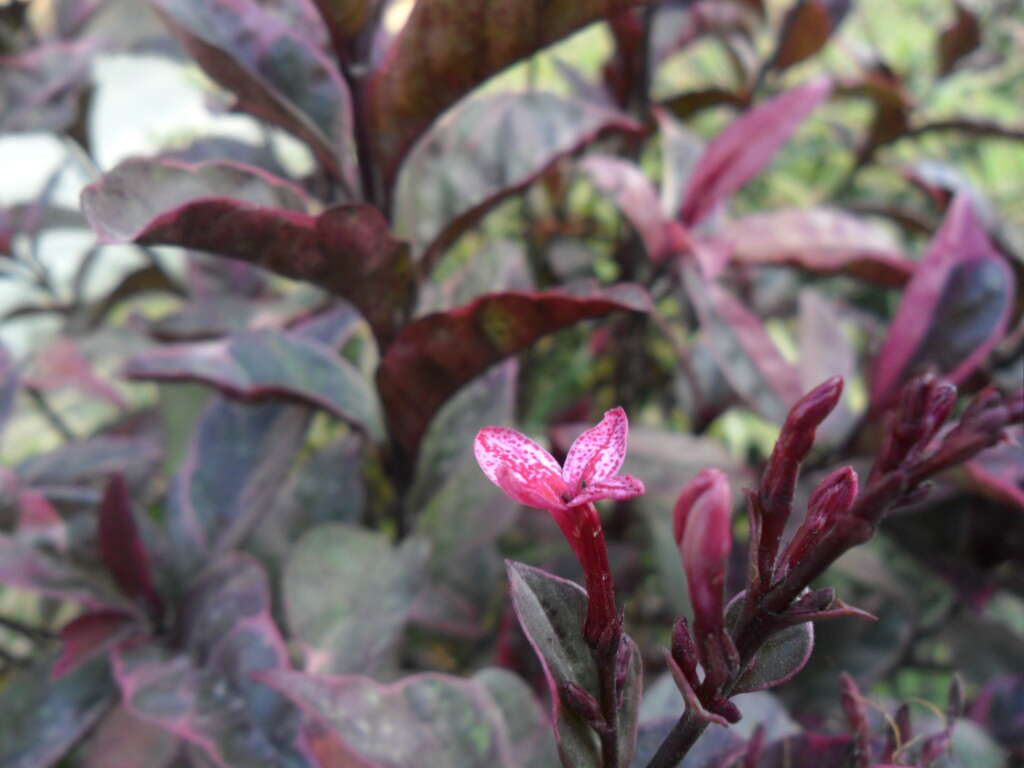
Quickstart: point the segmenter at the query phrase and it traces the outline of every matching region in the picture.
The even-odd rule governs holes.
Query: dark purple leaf
[[[155,588],[152,567],[133,515],[131,499],[123,475],[115,474],[108,483],[100,506],[97,536],[101,558],[106,568],[125,595],[131,598],[143,600],[154,614],[162,610],[162,602]]]
[[[0,81],[0,103],[5,107],[0,113],[0,132],[59,131],[68,127],[77,119],[81,96],[89,84],[91,61],[96,49],[94,41],[84,39],[73,42],[52,42],[15,56],[0,57],[0,69],[4,74]]]
[[[780,71],[811,57],[822,49],[844,20],[854,0],[810,0],[810,2],[797,2],[791,7],[783,21],[782,28],[785,37],[780,41],[778,51],[772,66]]]
[[[56,678],[65,676],[102,654],[106,653],[119,643],[127,639],[132,635],[143,631],[136,618],[128,614],[117,611],[101,610],[83,614],[62,627],[60,636],[63,646],[61,654],[54,665],[52,675]]]
[[[583,296],[554,291],[539,293],[503,293],[487,295],[468,305],[452,311],[423,317],[406,326],[385,354],[377,374],[378,387],[392,433],[408,454],[414,455],[427,426],[439,407],[465,383],[502,359],[524,350],[541,337],[584,319],[599,317],[618,310],[645,311],[651,306],[648,295],[636,286],[625,284]]]
[[[116,703],[115,690],[106,662],[95,661],[59,679],[52,679],[53,658],[47,657],[38,660],[31,666],[8,673],[0,693],[0,764],[7,768],[47,768],[58,764],[62,758]]]
[[[733,260],[744,263],[761,264],[790,264],[812,272],[825,274],[844,273],[869,281],[889,286],[902,286],[911,276],[917,263],[904,256],[896,242],[885,229],[837,209],[821,207],[810,209],[786,209],[750,215],[725,224],[715,232],[715,242],[730,252]]]
[[[784,421],[789,410],[803,394],[798,370],[784,358],[758,317],[716,283],[707,281],[693,268],[685,271],[685,284],[688,296],[695,306],[701,326],[715,359],[732,388],[763,416],[780,424]]]
[[[169,768],[179,752],[180,742],[176,737],[164,730],[134,716],[123,706],[118,706],[102,721],[83,746],[78,764],[83,768]]]
[[[782,94],[751,109],[732,123],[713,140],[693,171],[679,216],[684,224],[691,226],[700,222],[744,185],[759,174],[808,117],[831,94],[832,84],[829,79],[817,79]]]
[[[666,223],[667,219],[663,213],[657,191],[638,166],[614,156],[594,154],[588,156],[581,161],[580,168],[589,175],[594,184],[603,192],[611,197],[640,237],[651,260],[658,263],[670,254],[672,243],[669,238]]]
[[[126,363],[125,376],[140,380],[196,380],[206,382],[236,397],[256,399],[278,396],[295,399],[326,410],[375,437],[384,435],[376,395],[366,378],[353,366],[327,347],[315,341],[269,330],[258,330],[234,335],[224,340],[159,348],[133,357]]]
[[[306,654],[306,669],[314,673],[379,675],[382,671],[396,665],[396,654],[426,555],[425,542],[410,539],[401,549],[393,547],[387,536],[352,525],[329,523],[312,528],[293,547],[284,572],[282,592],[291,637],[300,643]],[[328,591],[322,587],[326,584],[333,585]]]
[[[906,287],[901,303],[875,364],[871,384],[871,403],[875,411],[887,407],[897,395],[903,383],[914,375],[929,370],[936,370],[954,383],[961,382],[982,363],[1003,335],[1015,296],[1015,279],[1009,264],[993,247],[968,198],[959,194],[951,205],[942,226],[932,241],[913,278]]]
[[[1007,430],[1008,440],[982,452],[964,466],[972,481],[979,486],[987,494],[999,500],[1010,503],[1024,510],[1024,428],[1017,426]]]
[[[623,9],[643,4],[643,0],[531,0],[521,3],[504,2],[497,6],[487,0],[422,0],[416,3],[406,24],[388,48],[367,82],[367,95],[377,155],[387,181],[395,178],[401,158],[446,108],[495,73],[588,24]]]
[[[814,649],[814,627],[812,622],[805,622],[776,631],[762,645],[737,682],[732,692],[738,694],[764,690],[781,684],[791,679],[805,667]],[[726,623],[731,626],[739,617],[743,606],[743,593],[732,599],[726,609]]]
[[[294,279],[306,280],[351,301],[366,317],[380,340],[386,342],[408,312],[412,299],[413,276],[407,246],[390,235],[385,217],[370,205],[357,204],[337,206],[315,217],[305,213],[309,203],[298,188],[257,169],[229,164],[188,165],[169,161],[128,160],[82,193],[83,210],[103,243],[132,242],[183,246],[243,260]]]
[[[248,404],[216,396],[201,418],[179,474],[171,488],[167,526],[177,554],[176,565],[181,574],[191,574],[202,563],[237,546],[268,511],[304,440],[311,413],[306,407],[276,403]]]
[[[620,111],[543,92],[489,94],[469,100],[437,124],[410,153],[404,163],[395,194],[395,230],[412,242],[417,258],[431,264],[462,233],[503,198],[527,186],[561,157],[575,151],[607,130],[639,131],[641,126]]]
[[[269,765],[310,766],[312,761],[300,739],[297,714],[285,699],[255,679],[261,673],[289,668],[286,648],[270,614],[270,592],[264,572],[255,560],[238,554],[225,557],[205,572],[188,593],[184,649],[173,650],[149,641],[129,643],[114,652],[114,672],[129,713],[160,727],[199,748],[219,768],[255,768]]]
[[[543,741],[549,726],[539,717],[539,706],[522,682],[506,672],[485,670],[468,679],[430,673],[409,676],[387,686],[361,676],[319,676],[284,670],[272,670],[260,677],[295,702],[308,714],[330,726],[345,748],[349,760],[342,765],[417,768],[424,766],[456,766],[468,768],[555,768],[548,751],[541,748],[538,763],[519,763],[526,747]],[[505,721],[503,706],[497,702],[494,687],[498,683],[518,700],[529,709],[529,732],[519,734],[522,741],[512,742],[513,731]],[[516,713],[516,720],[522,722],[523,713]]]
[[[938,75],[942,77],[953,71],[961,59],[976,50],[981,45],[981,29],[976,13],[968,8],[960,1],[954,3],[956,16],[952,23],[941,32],[937,43]]]
[[[563,766],[598,765],[600,761],[600,747],[595,733],[585,721],[562,701],[561,690],[569,683],[597,698],[599,694],[597,666],[583,633],[583,619],[587,612],[587,593],[575,584],[524,564],[507,561],[507,567],[512,601],[520,624],[544,669],[553,706],[552,718]],[[642,677],[638,649],[626,634],[621,642],[630,649],[632,660],[625,684],[626,707],[620,711],[617,767],[627,768],[631,763],[635,742]]]
[[[333,169],[354,189],[355,179],[355,155],[351,135],[352,117],[349,93],[343,77],[329,57],[298,30],[255,0],[153,0],[155,7],[186,48],[210,77],[235,94],[238,108],[287,130],[308,143],[321,162]]]
[[[348,53],[348,44],[380,10],[381,0],[313,0],[325,25],[329,31],[336,52],[341,56]]]

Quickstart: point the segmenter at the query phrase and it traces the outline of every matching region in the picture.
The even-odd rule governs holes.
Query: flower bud
[[[698,660],[697,650],[689,630],[689,626],[685,617],[680,617],[673,626],[671,642],[671,656],[695,689],[699,683],[696,671]]]
[[[758,503],[755,507],[762,518],[760,541],[757,542],[758,571],[762,580],[770,578],[784,529],[790,514],[800,466],[812,448],[817,428],[838,404],[843,388],[843,379],[837,376],[829,379],[802,397],[790,411],[762,476],[758,491]]]
[[[918,458],[950,415],[956,403],[957,389],[953,384],[929,374],[915,377],[904,387],[898,409],[892,418],[880,455],[872,472],[872,477],[895,470],[901,465]]]
[[[577,684],[569,681],[563,681],[558,684],[559,699],[567,708],[600,732],[608,727],[603,716],[597,699],[591,694]]]
[[[780,575],[783,575],[808,555],[814,547],[839,519],[847,514],[852,507],[857,497],[859,488],[858,476],[852,467],[847,466],[834,471],[822,481],[812,494],[809,501],[805,520],[795,534],[786,551],[782,564]]]

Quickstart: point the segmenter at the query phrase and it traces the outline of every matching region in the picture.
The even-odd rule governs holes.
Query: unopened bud
[[[927,738],[922,746],[919,759],[919,764],[924,765],[929,765],[935,760],[947,752],[948,752],[951,746],[951,734],[948,729]]]
[[[597,730],[602,731],[607,729],[607,724],[602,714],[597,700],[594,696],[577,684],[569,681],[563,681],[558,684],[559,699],[567,708]]]
[[[904,387],[898,409],[890,421],[888,432],[872,476],[892,471],[901,465],[918,458],[955,408],[957,389],[951,382],[938,379],[932,374],[915,377]]]
[[[703,474],[708,481],[704,492],[695,498],[685,515],[687,521],[679,544],[694,613],[694,628],[702,654],[705,650],[702,638],[717,636],[724,631],[724,589],[727,561],[732,545],[731,515],[732,511],[731,494],[725,475],[717,470],[708,470]]]
[[[869,726],[865,704],[860,690],[853,678],[844,671],[841,675],[841,705],[853,732],[860,739],[867,740],[869,733]]]
[[[743,717],[737,706],[727,699],[719,699],[711,703],[706,709],[716,714],[720,715],[730,723],[736,723]]]
[[[762,516],[761,537],[758,547],[759,572],[763,580],[770,578],[785,526],[791,512],[800,466],[812,448],[817,428],[838,404],[843,388],[843,379],[837,376],[829,379],[802,397],[789,412],[761,479],[758,493],[759,511]]]
[[[821,482],[812,494],[808,504],[806,518],[791,541],[782,560],[780,576],[786,573],[805,558],[816,546],[823,536],[839,519],[847,514],[852,507],[857,497],[859,488],[858,477],[852,467],[847,466],[834,471]]]
[[[716,469],[704,469],[685,485],[674,507],[673,520],[673,529],[676,546],[681,546],[683,536],[689,514],[696,501],[724,476],[722,472]]]
[[[696,671],[698,660],[698,655],[696,647],[690,632],[688,623],[685,617],[680,617],[673,626],[671,642],[671,653],[672,657],[694,687],[698,686]]]

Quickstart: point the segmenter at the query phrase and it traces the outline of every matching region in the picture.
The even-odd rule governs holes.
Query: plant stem
[[[616,680],[616,660],[617,654],[613,653],[603,656],[599,653],[594,654],[598,665],[601,709],[607,728],[600,736],[603,768],[618,768],[618,709],[617,702],[618,696]]]
[[[77,439],[76,436],[64,420],[51,406],[41,390],[35,387],[27,386],[26,391],[40,412],[48,422],[61,436],[67,442],[73,442]]]

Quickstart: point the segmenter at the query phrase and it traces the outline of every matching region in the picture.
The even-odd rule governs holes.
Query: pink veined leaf
[[[832,82],[823,77],[786,92],[754,108],[734,121],[711,143],[693,171],[679,216],[684,224],[692,226],[703,220],[731,195],[760,173],[804,121],[832,92]]]
[[[928,370],[936,370],[953,383],[961,382],[982,363],[1003,335],[1011,312],[1016,281],[1010,265],[992,245],[968,197],[961,193],[951,203],[943,223],[906,288],[899,308],[875,364],[871,385],[871,403],[876,411],[889,406],[910,377]]]

